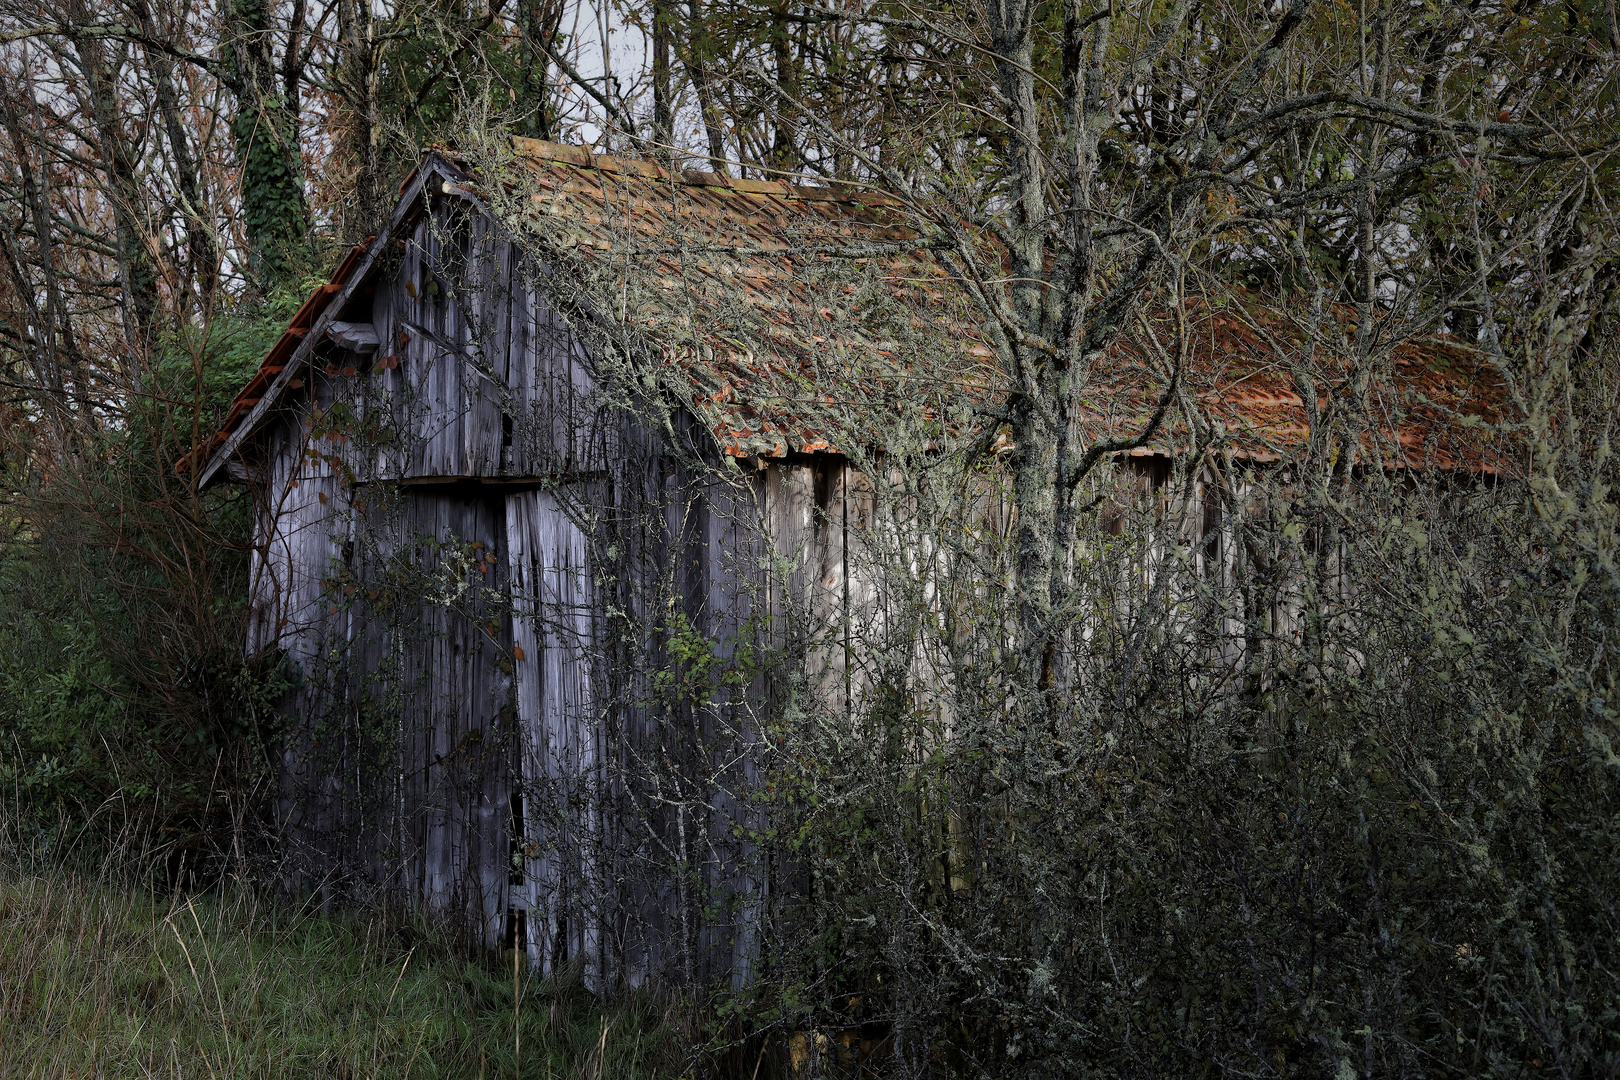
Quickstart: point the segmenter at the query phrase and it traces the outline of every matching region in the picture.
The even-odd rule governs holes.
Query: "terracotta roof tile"
[[[597,274],[598,308],[636,279],[637,301],[623,317],[648,343],[669,384],[733,455],[777,455],[839,448],[828,427],[848,432],[850,417],[865,416],[874,429],[902,405],[917,406],[941,422],[966,399],[993,398],[1006,382],[964,286],[927,251],[885,252],[855,259],[872,245],[904,244],[919,235],[894,198],[877,192],[740,179],[601,156],[576,147],[515,138],[515,155],[474,189],[502,213],[519,239],[587,278]],[[1299,450],[1306,435],[1305,410],[1278,350],[1297,349],[1303,331],[1284,313],[1255,295],[1238,292],[1220,303],[1195,298],[1185,311],[1191,342],[1184,387],[1223,430],[1217,442],[1242,458],[1274,460]],[[1372,390],[1376,426],[1367,451],[1390,465],[1493,471],[1504,468],[1492,425],[1502,418],[1502,381],[1454,342],[1403,344]],[[1122,346],[1092,373],[1084,420],[1092,438],[1119,438],[1141,430],[1164,386],[1129,346]],[[275,371],[358,262],[357,248],[328,285],[311,296],[264,364]],[[1186,447],[1188,431],[1172,424],[1138,454],[1174,454]],[[269,381],[262,371],[233,406],[217,447]],[[844,258],[829,259],[819,248],[842,248]],[[1331,383],[1334,364],[1319,365]]]
[[[638,265],[637,244],[732,246],[748,249],[680,259],[660,255],[644,264],[662,296],[686,289],[698,300],[736,295],[757,320],[740,334],[701,324],[701,313],[666,319],[676,309],[631,311],[626,318],[661,352],[675,384],[728,450],[740,454],[827,450],[826,406],[918,392],[975,397],[994,394],[1005,382],[961,283],[924,250],[865,260],[881,276],[895,307],[910,317],[911,335],[905,343],[877,338],[829,306],[814,283],[819,258],[804,248],[912,241],[918,235],[893,197],[875,192],[741,180],[687,170],[673,190],[669,180],[584,186],[569,179],[583,168],[577,149],[519,140],[518,155],[552,200],[546,217],[589,224],[593,244],[577,251],[583,262],[610,251],[615,272]],[[1236,292],[1221,304],[1196,298],[1187,305],[1191,355],[1183,383],[1224,432],[1218,442],[1238,456],[1272,461],[1301,449],[1307,432],[1305,410],[1281,354],[1298,346],[1303,332],[1285,313],[1252,293]],[[1366,450],[1374,460],[1429,468],[1498,471],[1503,465],[1492,426],[1502,418],[1503,382],[1454,342],[1439,340],[1404,344],[1373,387],[1374,425]],[[1093,438],[1129,437],[1149,418],[1163,387],[1126,345],[1094,372],[1086,422]],[[948,386],[930,385],[913,360],[919,348],[959,358]],[[1190,433],[1172,424],[1138,454],[1174,454],[1184,449]],[[1319,377],[1334,382],[1333,342],[1323,341]],[[1347,333],[1353,321],[1337,311],[1335,329]]]

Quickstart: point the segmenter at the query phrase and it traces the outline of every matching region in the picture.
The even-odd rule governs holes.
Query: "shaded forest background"
[[[67,818],[139,826],[166,852],[226,853],[263,818],[284,670],[242,653],[250,503],[235,487],[199,492],[177,464],[201,442],[298,303],[347,247],[374,234],[423,144],[482,145],[511,132],[741,176],[785,176],[879,188],[893,195],[966,282],[994,337],[1009,385],[958,444],[896,426],[881,501],[921,508],[898,552],[959,548],[961,476],[1002,469],[1017,522],[989,559],[1016,588],[952,602],[938,684],[919,688],[906,661],[941,610],[903,557],[871,556],[901,615],[863,646],[892,666],[860,709],[783,726],[777,841],[813,871],[808,905],[783,923],[759,985],[723,998],[724,1038],[869,1026],[888,1040],[882,1067],[914,1073],[1611,1076],[1620,1071],[1620,844],[1614,634],[1620,587],[1612,446],[1620,242],[1614,210],[1620,24],[1609,0],[1511,4],[1022,3],[563,3],[2,3],[0,318],[6,506],[0,565],[0,779],[40,844]],[[1198,550],[1163,555],[1190,473],[1173,473],[1156,508],[1103,519],[1105,464],[1128,447],[1079,441],[1090,370],[1132,335],[1195,462],[1219,458],[1220,437],[1180,388],[1177,332],[1156,339],[1140,316],[1243,290],[1293,315],[1283,350],[1308,416],[1308,438],[1275,470],[1247,473],[1227,506],[1245,569],[1231,589],[1209,585]],[[1443,334],[1503,380],[1513,466],[1490,481],[1384,467],[1374,389],[1404,343]],[[1234,619],[1254,646],[1233,672],[1219,649]],[[1286,636],[1254,614],[1270,603],[1299,613]]]

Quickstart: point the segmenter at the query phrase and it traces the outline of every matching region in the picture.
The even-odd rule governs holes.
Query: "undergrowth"
[[[164,895],[110,873],[38,872],[0,865],[0,1077],[248,1077],[419,1078],[442,1077],[579,1077],[587,1080],[678,1075],[670,1015],[649,997],[602,1003],[575,985],[529,977],[499,958],[471,959],[429,928],[396,917],[332,917],[226,885],[203,893]]]

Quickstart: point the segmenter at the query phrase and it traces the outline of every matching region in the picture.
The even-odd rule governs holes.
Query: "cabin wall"
[[[475,490],[422,488],[388,495],[376,485],[350,483],[341,464],[322,455],[323,441],[311,435],[310,413],[324,396],[318,387],[301,413],[287,417],[268,433],[255,543],[250,649],[281,649],[294,686],[283,706],[281,826],[294,870],[289,887],[363,896],[386,894],[455,920],[476,939],[494,942],[505,932],[508,780],[517,737],[505,596],[506,499]]]
[[[595,388],[585,351],[545,298],[546,267],[522,256],[492,231],[487,216],[470,212],[464,200],[436,195],[405,236],[394,240],[387,250],[387,265],[375,289],[371,317],[381,343],[379,355],[389,362],[365,380],[364,397],[385,410],[397,432],[397,442],[366,467],[380,476],[416,481],[539,477],[605,470],[615,461],[618,424],[595,409]]]
[[[933,523],[903,520],[921,508],[878,498],[875,482],[834,453],[727,464],[694,418],[677,410],[672,430],[655,430],[599,403],[587,352],[545,298],[544,274],[453,200],[434,198],[374,281],[368,305],[381,344],[374,358],[322,344],[298,398],[252,447],[259,497],[250,649],[281,648],[301,678],[286,702],[282,816],[298,887],[374,893],[456,922],[474,942],[519,946],[546,973],[576,970],[595,989],[655,982],[744,985],[753,975],[773,906],[808,887],[803,867],[777,862],[754,838],[770,824],[752,795],[767,778],[770,730],[801,691],[834,712],[857,709],[868,687],[899,672],[949,729],[949,701],[936,691],[954,661],[942,582],[963,581],[986,596],[1008,582],[973,577],[953,553],[903,539],[930,536]],[[1244,572],[1242,546],[1229,538],[1210,477],[1196,478],[1193,511],[1141,553],[1131,591],[1155,580],[1156,564],[1187,552],[1223,584]],[[987,485],[968,514],[986,536],[1003,536],[1011,523],[1005,492]],[[1161,465],[1135,460],[1144,500],[1166,499]],[[684,682],[697,664],[709,681],[694,695]],[[871,649],[872,641],[909,642],[890,656]],[[1250,646],[1236,641],[1229,663],[1240,665]]]
[[[749,800],[768,764],[760,740],[786,702],[779,672],[757,671],[713,706],[693,709],[658,701],[649,684],[670,669],[669,614],[678,610],[724,665],[749,648],[801,666],[811,693],[831,710],[852,709],[880,676],[869,643],[900,633],[905,616],[865,547],[883,515],[870,480],[835,454],[765,461],[729,480],[713,463],[687,461],[646,432],[619,435],[635,447],[605,479],[566,483],[342,485],[329,464],[308,460],[294,423],[275,442],[282,495],[266,547],[261,629],[280,623],[282,646],[312,669],[341,646],[342,662],[299,688],[292,710],[307,726],[287,752],[289,830],[308,854],[306,880],[347,874],[463,924],[471,936],[492,946],[516,940],[544,972],[574,969],[598,989],[661,980],[693,984],[749,980],[773,902],[805,887],[800,867],[772,863],[749,834],[770,824]],[[331,594],[344,569],[364,592],[387,577],[391,559],[448,590],[468,581],[473,594],[449,604],[418,596],[387,612]],[[949,663],[940,636],[915,636],[909,675],[923,703]],[[368,743],[354,704],[374,722],[393,725],[392,758],[381,760],[386,731]],[[988,491],[979,510],[988,528],[1005,529],[1005,501]],[[450,565],[470,548],[485,553],[475,570]],[[1137,570],[1148,583],[1171,538]],[[1226,568],[1231,544],[1196,555]],[[1160,497],[1152,469],[1140,469],[1145,498]],[[334,708],[354,726],[335,740]]]
[[[825,709],[855,709],[878,682],[904,681],[915,707],[934,713],[940,732],[954,725],[947,688],[966,663],[999,663],[1014,627],[984,622],[982,611],[1008,612],[1003,596],[1016,587],[1008,553],[993,555],[995,546],[1009,543],[1015,522],[1008,489],[990,478],[949,506],[983,547],[976,552],[954,548],[942,522],[925,518],[941,508],[921,505],[898,474],[875,481],[835,454],[764,461],[760,475],[760,507],[776,564],[770,579],[773,646],[801,658],[808,683]],[[1254,587],[1278,572],[1246,541],[1241,516],[1254,513],[1263,488],[1243,472],[1223,474],[1216,462],[1187,473],[1159,456],[1117,459],[1120,484],[1116,497],[1101,509],[1103,532],[1121,536],[1130,517],[1130,544],[1082,542],[1076,551],[1079,594],[1106,596],[1110,625],[1079,620],[1080,645],[1100,634],[1128,634],[1145,619],[1208,643],[1211,678],[1229,687],[1273,641],[1298,635],[1302,609],[1295,570],[1281,574],[1282,588]]]
[[[702,431],[657,435],[595,407],[584,352],[540,298],[536,268],[514,265],[509,250],[441,203],[419,220],[366,300],[381,346],[372,358],[321,343],[291,405],[249,447],[259,498],[251,649],[282,649],[299,678],[285,705],[282,818],[297,889],[390,897],[453,922],[486,946],[519,943],[546,971],[574,968],[599,988],[658,979],[741,980],[755,955],[768,874],[733,833],[747,810],[730,796],[753,766],[735,747],[749,739],[766,678],[757,675],[723,713],[679,716],[649,696],[675,609],[729,658],[747,632],[758,577],[752,483],[705,489],[711,469],[689,456]]]

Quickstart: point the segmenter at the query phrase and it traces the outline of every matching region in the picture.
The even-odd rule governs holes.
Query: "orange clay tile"
[[[469,190],[493,204],[492,182],[523,210],[507,225],[542,260],[583,281],[588,303],[607,312],[630,275],[639,278],[638,305],[621,316],[645,343],[669,387],[706,424],[726,451],[741,456],[854,449],[838,439],[882,445],[886,418],[907,412],[959,431],[966,405],[998,402],[1009,385],[983,316],[946,260],[903,246],[919,234],[898,200],[882,193],[732,178],[690,169],[674,175],[655,164],[592,155],[583,148],[515,138],[512,170],[498,177],[474,177]],[[1312,336],[1319,409],[1333,408],[1347,381],[1342,355],[1353,335],[1353,317],[1339,310],[1312,334],[1289,313],[1299,308],[1237,289],[1220,298],[1195,297],[1182,301],[1181,400],[1197,403],[1204,445],[1254,461],[1277,461],[1302,450],[1308,420],[1290,364]],[[1389,466],[1496,473],[1507,469],[1511,450],[1497,426],[1507,412],[1503,381],[1455,340],[1427,339],[1399,344],[1372,373],[1367,396],[1371,419],[1362,458]],[[1148,351],[1146,334],[1132,333],[1095,365],[1081,388],[1083,433],[1090,440],[1127,439],[1142,429],[1165,387],[1166,355]],[[1195,435],[1178,409],[1138,454],[1173,455],[1186,452]],[[358,263],[353,255],[296,316],[289,335],[308,327]],[[267,380],[257,377],[234,406],[210,449],[222,443]],[[1162,344],[1173,346],[1177,327],[1162,305],[1142,319]],[[266,358],[281,363],[292,347],[283,342]]]

